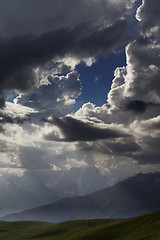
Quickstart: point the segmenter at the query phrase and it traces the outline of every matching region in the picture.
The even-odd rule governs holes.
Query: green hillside
[[[106,220],[108,219],[101,220],[85,220],[71,221],[57,224],[40,222],[0,222],[0,240],[25,240],[29,239],[36,240],[95,240],[160,240],[160,211],[134,218],[117,220]]]

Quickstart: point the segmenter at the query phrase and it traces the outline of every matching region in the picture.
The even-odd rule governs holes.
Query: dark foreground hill
[[[7,240],[32,240],[30,239],[39,240],[63,240],[61,239],[70,240],[154,240],[160,240],[160,211],[153,213],[133,218],[128,219],[110,220],[105,219],[101,220],[82,220],[65,222],[57,224],[40,222],[0,222],[0,239]]]
[[[28,210],[20,213],[14,214],[9,215],[2,218],[2,220],[10,221],[37,220],[51,222],[60,222],[70,220],[87,219],[106,218],[124,218],[136,216],[155,211],[160,209],[160,173],[156,173],[144,174],[140,173],[121,182],[113,186],[82,197],[68,198],[62,200],[57,202],[34,209]]]

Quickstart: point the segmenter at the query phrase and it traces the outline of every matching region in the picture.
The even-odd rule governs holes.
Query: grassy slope
[[[134,218],[118,220],[87,220],[71,221],[58,224],[38,222],[0,222],[0,240],[25,240],[29,239],[38,240],[160,240],[160,211],[157,212]]]

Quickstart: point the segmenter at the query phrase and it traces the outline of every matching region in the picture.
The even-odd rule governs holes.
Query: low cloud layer
[[[52,120],[46,120],[46,121],[55,125],[59,128],[63,136],[63,138],[57,138],[54,133],[51,133],[47,135],[45,135],[45,139],[50,141],[54,141],[57,140],[69,142],[82,141],[94,141],[102,139],[118,138],[123,137],[129,137],[129,134],[126,133],[120,130],[110,126],[109,127],[105,126],[104,127],[100,126],[95,126],[89,123],[86,123],[82,121],[69,117],[65,117],[61,119],[59,118],[53,117]]]

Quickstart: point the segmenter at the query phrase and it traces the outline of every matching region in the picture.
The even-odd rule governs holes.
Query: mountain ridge
[[[160,209],[160,173],[150,173],[146,174],[140,173],[136,175],[126,179],[112,186],[81,197],[67,198],[61,200],[41,207],[24,211],[20,213],[13,214],[5,216],[0,219],[10,221],[19,220],[38,220],[50,222],[61,222],[69,220],[85,219],[104,218],[124,218],[131,217],[154,211]]]
[[[108,186],[108,180],[106,176],[101,175],[97,168],[93,167],[85,167],[81,168],[72,168],[67,171],[49,171],[45,170],[40,172],[28,170],[21,177],[15,176],[11,176],[10,178],[7,176],[0,177],[0,190],[1,194],[0,201],[0,216],[17,212],[23,211],[27,209],[31,209],[61,200],[70,196],[79,196],[88,194],[104,187]]]

